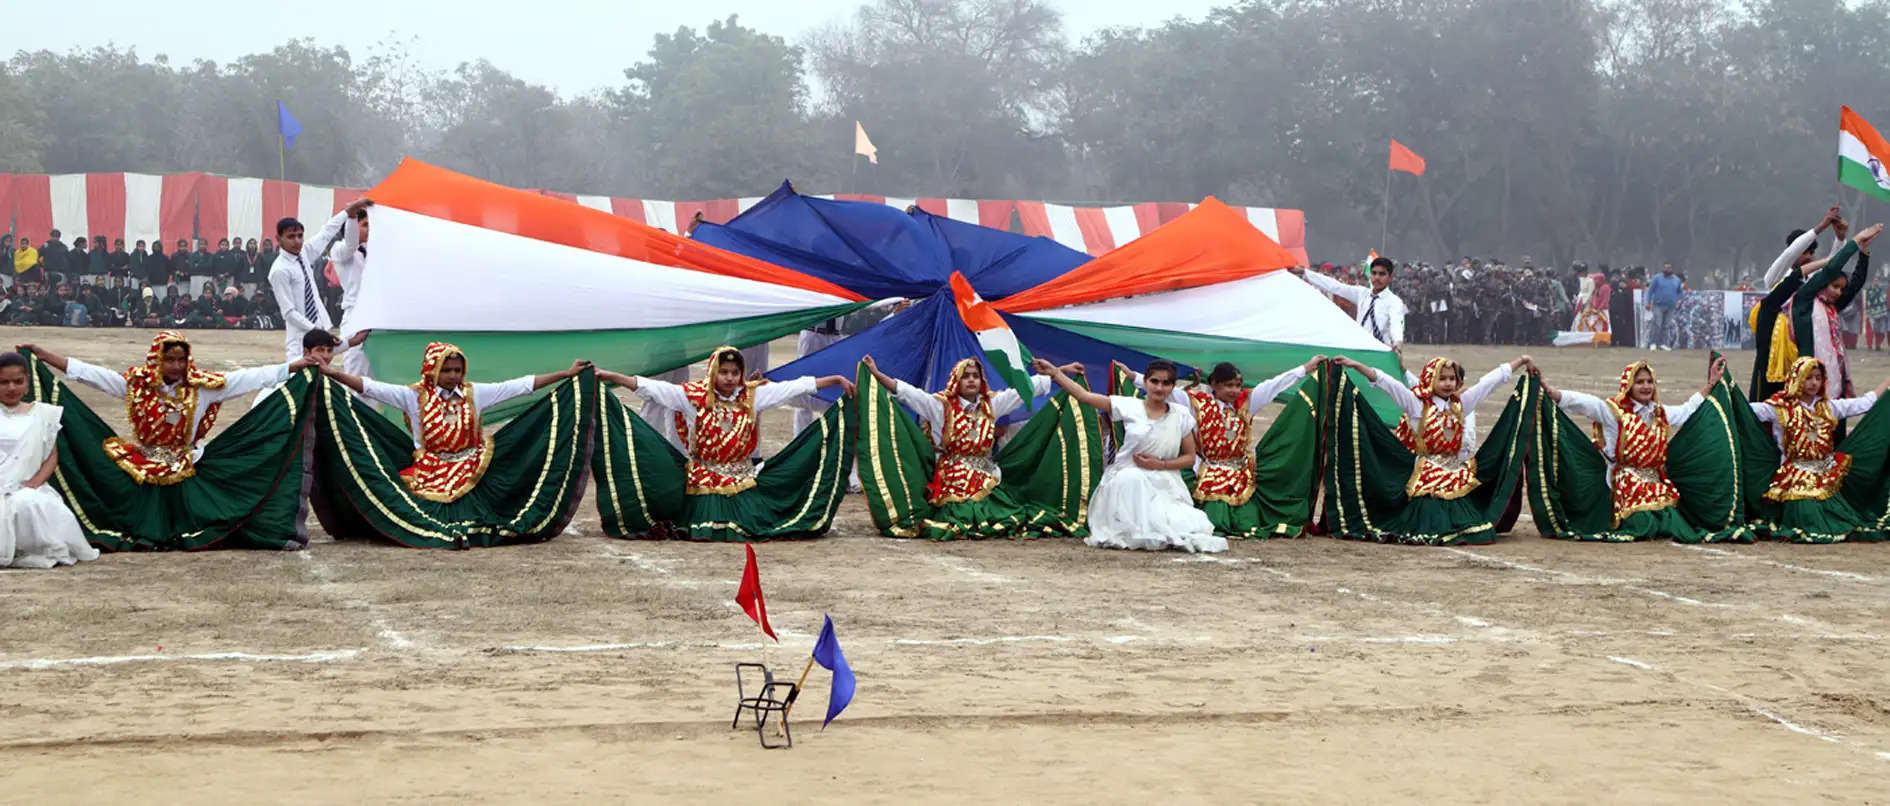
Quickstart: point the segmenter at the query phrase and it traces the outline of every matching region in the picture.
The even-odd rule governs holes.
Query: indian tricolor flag
[[[483,381],[556,371],[580,357],[625,374],[654,374],[699,360],[719,345],[757,345],[865,307],[865,299],[826,280],[725,251],[599,210],[540,194],[507,188],[409,160],[373,190],[371,263],[343,330],[372,330],[364,348],[377,378],[402,384],[417,379],[420,357],[428,341],[450,341],[468,352],[470,377]]]
[[[1890,175],[1886,171],[1885,165],[1890,162],[1890,146],[1874,127],[1846,105],[1841,110],[1840,132],[1838,140],[1839,182],[1853,187],[1881,200],[1890,201]]]
[[[987,363],[1009,387],[1017,391],[1028,409],[1035,407],[1028,371],[1032,358],[997,311],[980,297],[961,273],[954,271],[950,278],[956,308],[965,324],[975,335]]]

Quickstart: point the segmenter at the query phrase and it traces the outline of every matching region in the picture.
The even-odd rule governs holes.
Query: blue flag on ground
[[[813,649],[813,660],[833,673],[827,716],[823,723],[823,730],[850,702],[856,689],[856,679],[849,666],[835,635],[834,626],[830,615],[827,615],[820,635]]]
[[[278,130],[283,138],[285,147],[294,147],[297,137],[302,131],[302,127],[298,120],[291,114],[284,103],[278,100]]]

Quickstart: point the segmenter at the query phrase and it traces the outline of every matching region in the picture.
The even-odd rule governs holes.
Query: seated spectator
[[[213,284],[203,283],[200,295],[191,302],[191,312],[187,327],[207,329],[223,327],[220,311],[220,305]]]
[[[249,310],[248,301],[242,297],[238,288],[233,286],[225,288],[223,297],[218,307],[218,312],[227,327],[234,328],[244,327]]]
[[[161,309],[152,287],[146,286],[140,290],[138,299],[131,305],[128,315],[130,326],[146,329],[160,329],[164,323]]]
[[[165,327],[175,329],[190,328],[194,313],[194,299],[186,295],[178,294],[167,300],[165,304],[168,308],[168,315],[164,318]]]
[[[275,306],[273,295],[264,290],[258,289],[251,298],[249,316],[252,328],[266,330],[276,330],[282,327],[279,312]]]

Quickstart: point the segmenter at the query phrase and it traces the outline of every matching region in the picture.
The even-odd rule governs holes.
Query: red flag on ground
[[[1421,177],[1425,171],[1426,164],[1423,158],[1393,138],[1390,142],[1388,168],[1393,171],[1402,171]]]
[[[749,617],[760,625],[765,634],[779,641],[772,629],[767,616],[765,601],[759,580],[757,559],[752,545],[746,545],[746,564],[735,599]]]

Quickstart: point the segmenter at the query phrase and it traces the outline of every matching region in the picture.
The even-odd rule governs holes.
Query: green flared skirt
[[[606,534],[623,539],[673,539],[718,542],[751,542],[816,538],[827,533],[844,495],[852,469],[853,403],[844,397],[761,466],[754,486],[735,494],[685,493],[685,458],[652,427],[613,395],[601,396],[603,415],[590,465],[598,481],[598,510]]]
[[[59,462],[51,483],[77,517],[88,541],[103,551],[160,551],[223,548],[270,550],[298,549],[307,544],[304,502],[309,457],[307,427],[313,405],[312,370],[296,374],[206,444],[192,477],[171,485],[140,485],[105,455],[101,444],[115,433],[35,356],[30,358],[28,399],[64,407],[58,442]]]
[[[1103,468],[1100,416],[1060,391],[1039,408],[997,452],[1000,482],[983,500],[933,505],[925,499],[936,461],[936,450],[915,419],[862,367],[859,374],[860,422],[854,445],[864,497],[875,526],[886,536],[949,540],[1088,536],[1086,505]]]
[[[1795,543],[1824,544],[1843,542],[1879,542],[1886,539],[1886,533],[1856,510],[1841,494],[1824,500],[1797,500],[1778,503],[1775,518],[1761,527],[1766,536]]]
[[[330,378],[320,380],[316,429],[319,473],[310,499],[325,530],[335,538],[379,538],[412,548],[475,548],[546,541],[562,533],[574,515],[587,485],[596,420],[598,385],[593,371],[589,371],[552,386],[492,435],[492,455],[485,472],[472,489],[451,502],[430,501],[413,494],[398,473],[412,463],[413,443],[411,436]]]

